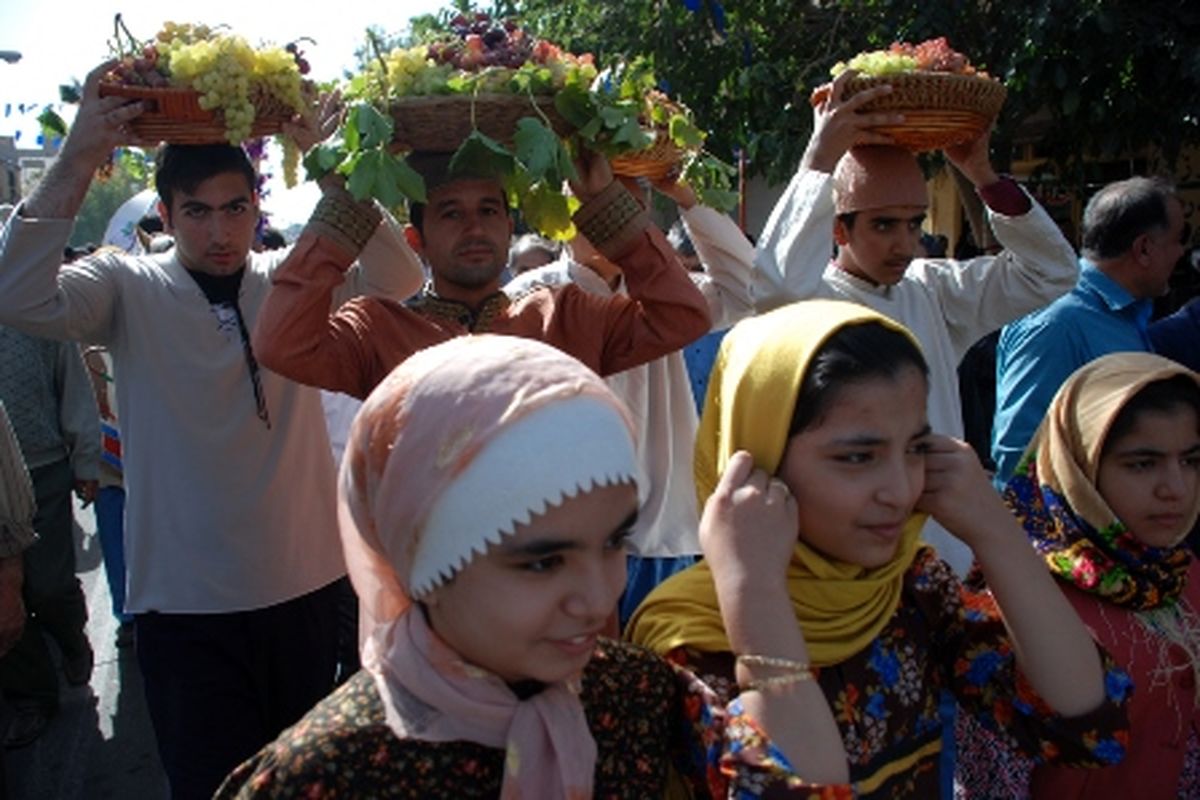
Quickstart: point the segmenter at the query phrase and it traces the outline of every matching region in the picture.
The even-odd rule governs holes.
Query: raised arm
[[[757,245],[755,260],[757,271],[754,287],[755,305],[761,311],[818,295],[824,270],[832,258],[834,211],[831,176],[842,155],[856,144],[892,144],[891,138],[871,131],[870,127],[900,122],[904,117],[892,113],[860,111],[863,104],[892,91],[888,84],[873,88],[843,99],[845,85],[855,73],[846,69],[827,87],[822,88],[823,98],[814,109],[813,132],[796,173],[773,209]]]
[[[810,671],[808,651],[788,593],[786,574],[798,530],[796,502],[782,481],[754,468],[750,454],[740,451],[732,457],[713,495],[706,502],[700,526],[700,543],[712,571],[727,639],[737,659],[736,676],[742,689],[738,699],[749,716],[754,719],[787,758],[796,774],[808,783],[845,785],[849,780],[848,762],[842,739],[825,695]]]
[[[675,201],[704,272],[691,272],[691,277],[703,294],[708,304],[713,330],[724,330],[754,312],[751,289],[754,273],[754,249],[743,232],[728,215],[700,204],[693,190],[685,184],[671,179],[654,182],[655,188]]]
[[[600,253],[621,267],[629,296],[618,295],[602,300],[588,296],[581,290],[564,294],[563,312],[556,327],[569,336],[573,330],[599,326],[603,334],[599,370],[603,376],[620,372],[678,350],[707,333],[711,327],[707,304],[661,232],[651,224],[645,211],[619,181],[614,180],[606,157],[585,150],[576,164],[580,179],[572,183],[572,190],[583,203],[574,216],[577,227]]]
[[[30,196],[21,203],[5,225],[0,242],[0,321],[34,335],[104,342],[107,336],[113,289],[97,259],[85,259],[82,264],[62,269],[62,252],[93,175],[117,145],[136,143],[127,127],[127,122],[141,113],[141,104],[113,97],[99,98],[99,80],[111,64],[100,65],[87,76],[77,116],[57,158]]]
[[[93,176],[117,146],[135,143],[127,123],[142,112],[141,102],[113,96],[105,98],[99,97],[99,83],[105,72],[112,67],[113,62],[106,62],[91,71],[85,80],[78,112],[57,158],[28,198],[21,205],[18,212],[26,218],[57,219],[75,219]]]
[[[925,489],[918,508],[932,514],[938,522],[972,548],[1008,630],[1019,667],[1035,691],[1058,714],[1068,717],[1079,716],[1099,708],[1107,698],[1103,668],[1096,644],[1034,550],[1016,520],[990,484],[970,446],[945,436],[933,436],[926,457]]]
[[[945,150],[946,156],[971,183],[987,210],[988,220],[1004,250],[994,257],[987,256],[964,262],[933,260],[913,269],[926,269],[926,279],[937,291],[945,319],[960,357],[980,338],[1015,319],[1043,307],[1075,286],[1079,273],[1077,254],[1049,215],[1013,179],[997,175],[989,159],[989,134],[985,132],[974,140]]]

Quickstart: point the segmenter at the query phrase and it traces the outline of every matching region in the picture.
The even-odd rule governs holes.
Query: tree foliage
[[[1171,165],[1183,144],[1200,140],[1200,6],[1187,0],[1147,0],[1137,4],[1087,0],[1033,0],[1023,5],[980,0],[934,3],[909,0],[725,0],[625,0],[617,4],[571,0],[512,0],[492,3],[492,13],[519,15],[529,27],[571,50],[594,52],[603,64],[612,58],[645,55],[653,58],[658,75],[712,133],[708,146],[724,158],[744,149],[752,171],[780,181],[794,169],[811,130],[812,115],[808,101],[811,90],[828,79],[830,66],[862,50],[884,47],[896,40],[918,41],[939,36],[1008,85],[1009,95],[994,137],[1000,164],[1012,157],[1014,143],[1035,138],[1040,150],[1081,182],[1083,157],[1113,157],[1154,146]]]
[[[109,222],[113,215],[125,201],[149,186],[152,166],[148,156],[140,150],[121,150],[114,159],[112,167],[107,173],[91,183],[76,219],[69,243],[75,247],[101,243]]]

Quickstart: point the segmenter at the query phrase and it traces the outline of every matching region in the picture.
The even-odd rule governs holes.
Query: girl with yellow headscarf
[[[1200,568],[1184,540],[1200,513],[1200,375],[1168,359],[1148,353],[1116,353],[1096,359],[1073,373],[1060,388],[1005,490],[1004,498],[1016,514],[1050,574],[1094,635],[1130,673],[1137,687],[1128,708],[1133,737],[1125,759],[1116,767],[1097,772],[1038,766],[1028,787],[1033,798],[1200,797],[1200,603]],[[969,782],[996,769],[996,752],[977,754],[964,752],[964,776]],[[1027,779],[1029,770],[1008,770]]]
[[[627,632],[632,640],[694,669],[769,727],[775,722],[776,698],[820,687],[841,733],[853,786],[861,797],[933,797],[941,791],[939,693],[949,688],[964,709],[1016,738],[1028,753],[1086,766],[1118,760],[1124,748],[1126,678],[1097,647],[1043,568],[967,445],[930,432],[925,411],[926,366],[909,331],[865,307],[838,301],[808,301],[742,322],[727,335],[715,365],[698,435],[695,464],[698,495],[704,507],[700,536],[707,560],[663,583],[634,614]],[[972,548],[996,597],[971,593],[918,537],[926,512]]]

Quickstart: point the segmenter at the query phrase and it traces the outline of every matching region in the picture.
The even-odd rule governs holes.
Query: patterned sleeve
[[[685,744],[675,758],[676,767],[696,797],[749,799],[754,798],[805,798],[809,800],[843,800],[855,796],[849,785],[819,786],[807,782],[797,775],[786,757],[744,710],[738,697],[727,703],[711,686],[688,669],[685,651],[674,651],[670,656],[683,692],[683,708],[682,720],[685,730],[681,739]],[[720,688],[729,682],[719,679],[713,683]]]
[[[1014,741],[1019,749],[1038,763],[1049,762],[1085,767],[1107,766],[1121,761],[1128,744],[1127,702],[1133,685],[1130,678],[1098,644],[1105,678],[1105,701],[1095,710],[1072,718],[1057,714],[1036,692],[1017,665],[1010,639],[991,593],[972,591],[964,587],[943,562],[930,550],[923,550],[914,571],[914,587],[935,631],[941,632],[934,639],[935,656],[960,706],[986,728]]]

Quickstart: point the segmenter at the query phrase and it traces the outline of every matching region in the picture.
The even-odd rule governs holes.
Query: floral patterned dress
[[[942,723],[938,713],[941,689],[950,689],[962,709],[988,729],[1001,732],[1031,758],[1087,767],[1116,763],[1125,752],[1128,730],[1125,707],[1131,683],[1103,651],[1107,700],[1094,712],[1074,718],[1059,717],[1041,700],[1017,669],[1010,641],[991,596],[968,591],[930,548],[922,548],[906,576],[900,604],[892,620],[868,647],[844,662],[818,670],[816,675],[839,725],[850,763],[851,781],[859,798],[935,798],[939,796]],[[671,661],[694,672],[725,701],[738,693],[733,678],[734,660],[731,653],[701,653],[681,648],[668,654]],[[733,781],[745,797],[775,798],[792,790],[793,772],[783,756],[773,752],[778,769],[739,774]]]
[[[769,783],[791,786],[790,798],[850,798],[850,787],[813,787],[788,773],[785,760],[735,702],[726,710],[715,695],[694,676],[631,644],[602,640],[584,673],[581,699],[598,749],[593,797],[641,799],[667,797],[669,787],[701,797],[755,797],[743,787]],[[372,675],[362,670],[273,742],[236,769],[219,789],[215,798],[498,798],[504,772],[504,751],[467,741],[434,742],[398,738],[386,724],[384,709]]]

